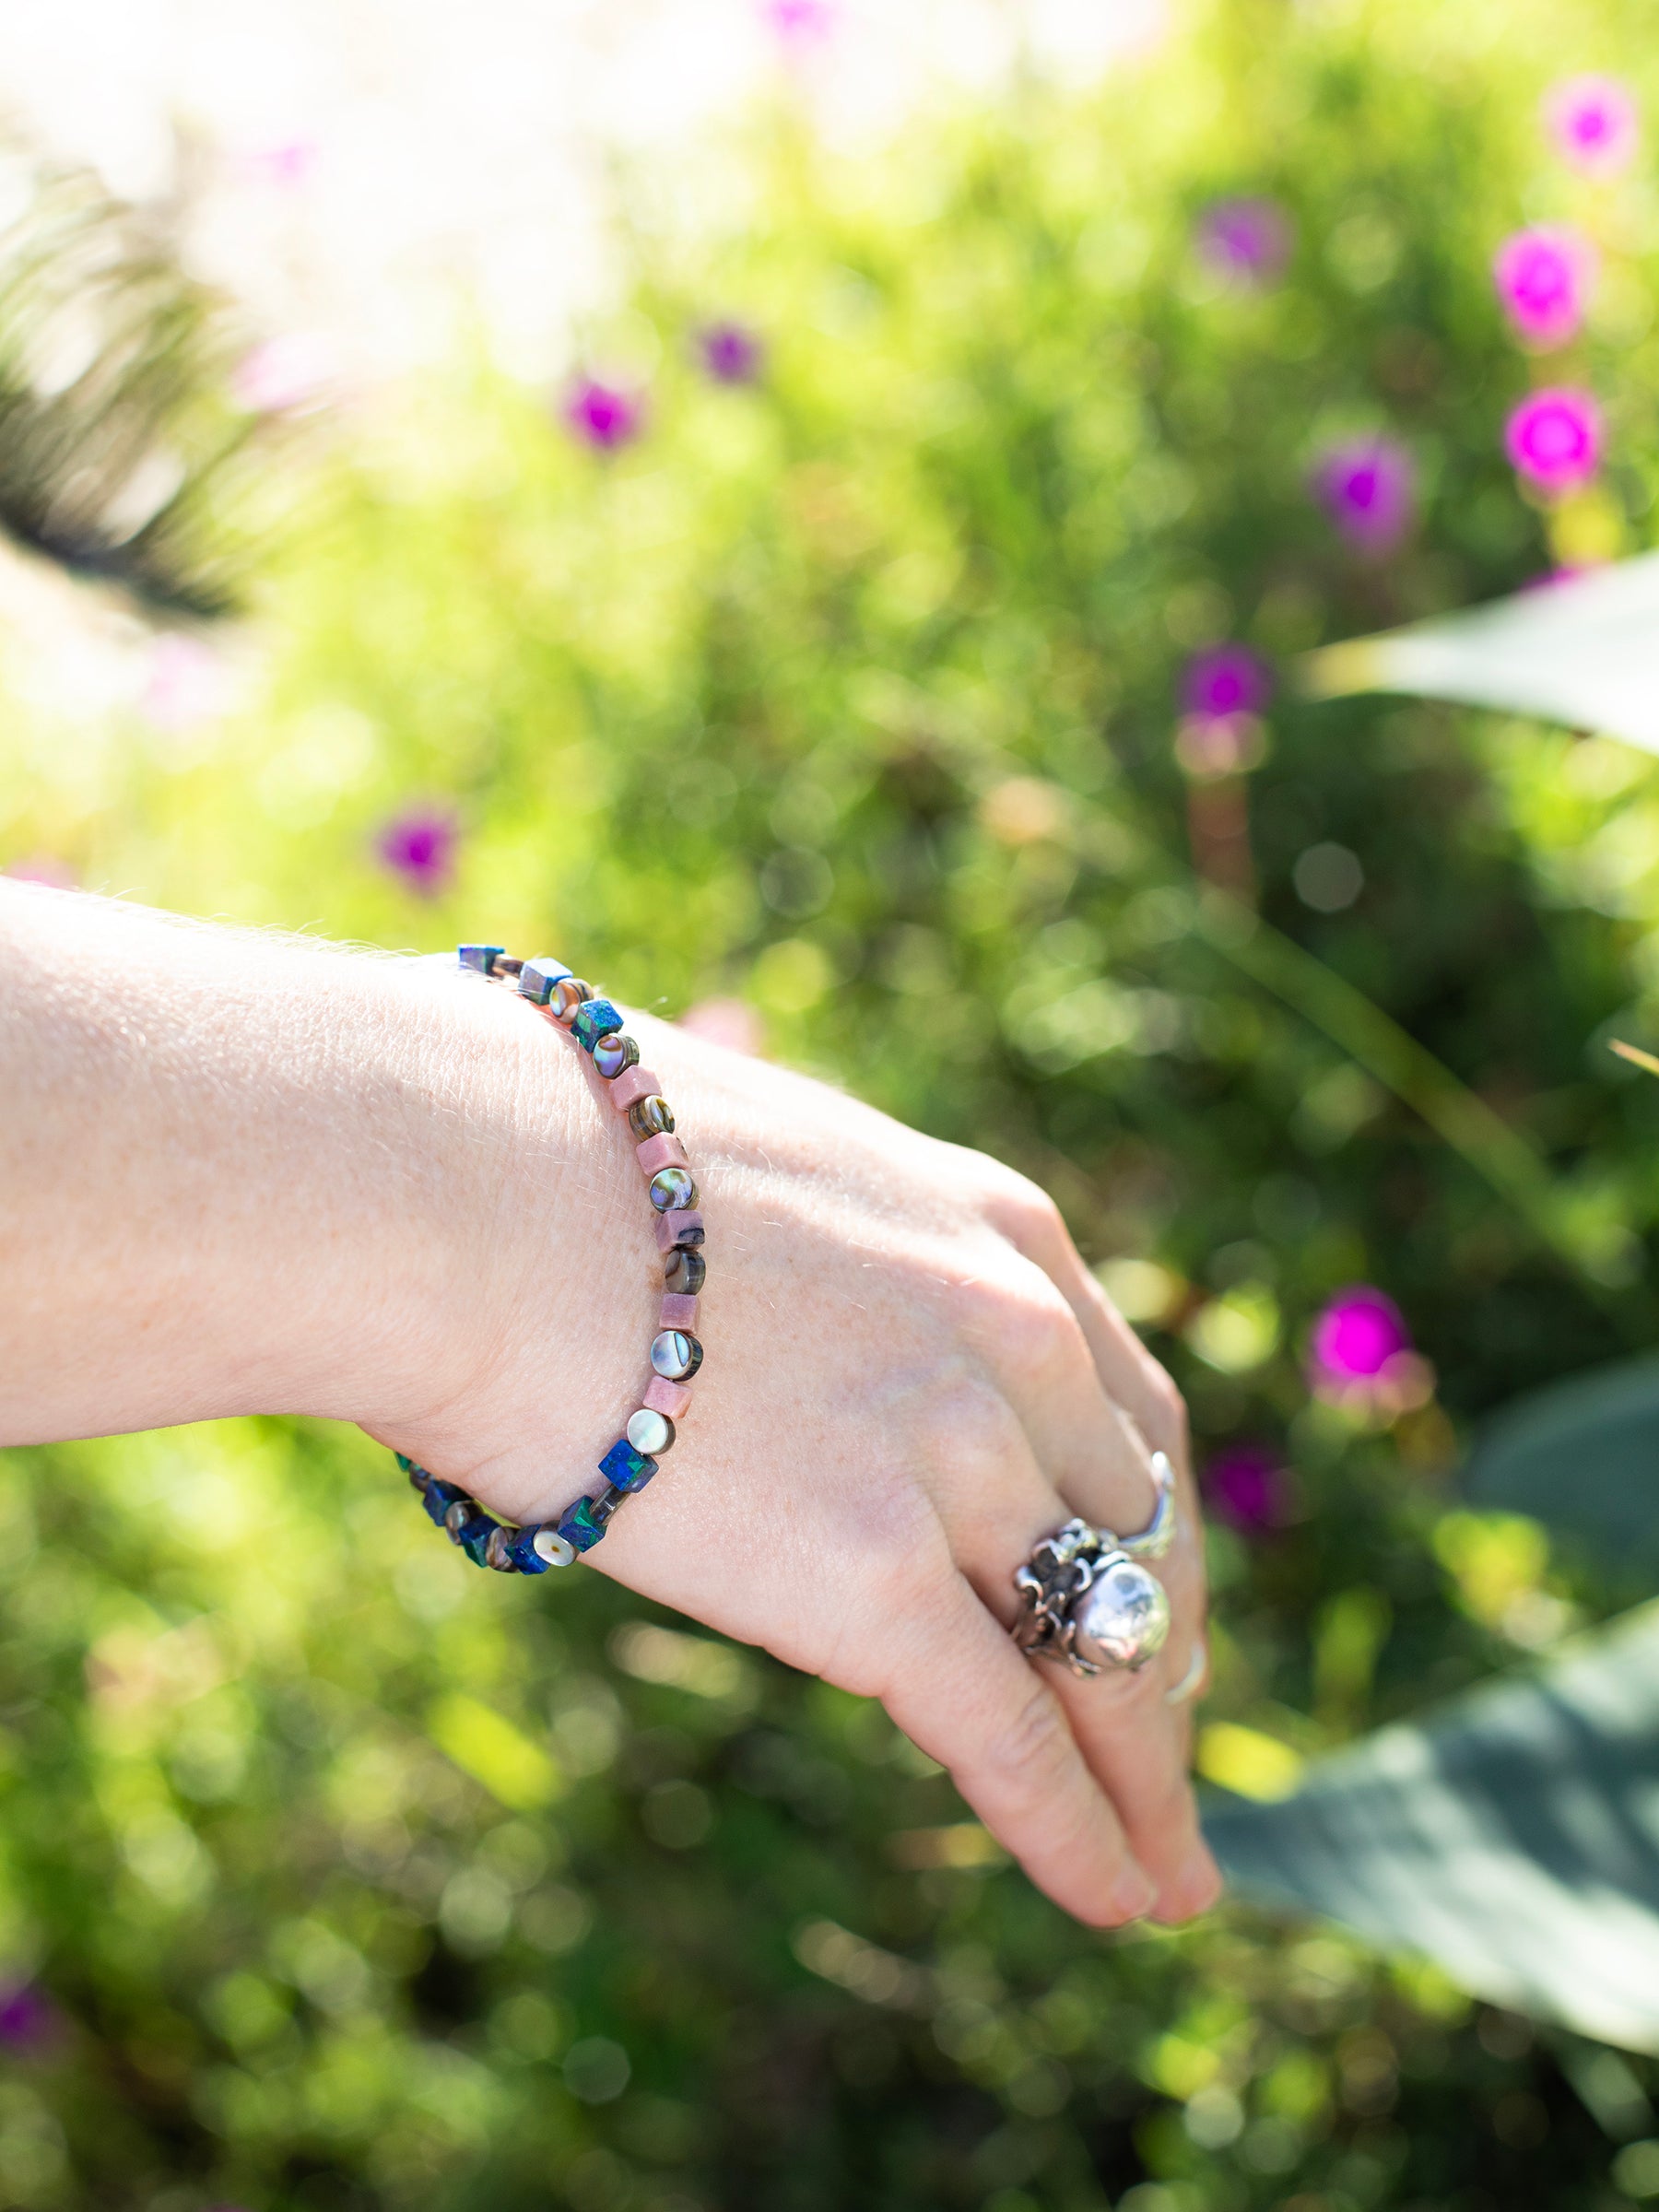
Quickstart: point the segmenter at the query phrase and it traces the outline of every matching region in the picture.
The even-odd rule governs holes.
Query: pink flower
[[[458,844],[458,828],[453,814],[439,808],[418,809],[391,822],[382,833],[378,849],[382,863],[419,897],[434,898],[447,888],[453,876]]]
[[[1293,229],[1286,211],[1270,198],[1241,197],[1213,203],[1199,218],[1194,239],[1200,256],[1214,272],[1246,285],[1265,286],[1278,279],[1288,261],[1293,242]]]
[[[150,650],[148,669],[139,700],[140,712],[155,727],[177,733],[218,718],[229,704],[231,688],[225,664],[211,649],[192,636],[170,631],[157,638]]]
[[[1229,1446],[1209,1462],[1205,1477],[1205,1490],[1218,1515],[1247,1532],[1259,1533],[1277,1525],[1286,1518],[1288,1504],[1286,1473],[1277,1457],[1263,1446],[1249,1444]]]
[[[1594,253],[1588,241],[1570,228],[1550,226],[1525,229],[1506,239],[1494,259],[1493,273],[1499,298],[1518,335],[1529,345],[1547,348],[1571,341],[1581,326],[1594,270]]]
[[[1411,1338],[1398,1307],[1383,1292],[1368,1286],[1357,1286],[1342,1291],[1324,1307],[1314,1324],[1311,1351],[1317,1371],[1339,1384],[1379,1377],[1395,1357],[1411,1349]]]
[[[1260,714],[1271,695],[1271,675],[1263,661],[1248,648],[1237,643],[1226,643],[1195,653],[1184,669],[1182,688],[1183,708],[1188,715],[1202,721],[1230,720],[1236,716]]]
[[[832,0],[762,0],[761,14],[775,34],[786,45],[799,47],[818,43],[828,39],[834,31],[837,11]]]
[[[760,341],[753,333],[735,322],[724,321],[707,326],[700,335],[700,348],[704,368],[716,382],[732,384],[753,383],[760,372],[764,355]]]
[[[579,439],[599,451],[612,452],[632,441],[643,426],[643,404],[639,394],[587,378],[577,384],[566,401],[566,419]]]
[[[1606,75],[1582,75],[1558,84],[1545,96],[1544,124],[1563,159],[1583,173],[1606,177],[1627,169],[1635,156],[1639,131],[1638,109],[1630,89],[1619,80]]]
[[[1505,426],[1506,454],[1517,472],[1545,492],[1560,493],[1573,489],[1594,476],[1600,463],[1603,437],[1600,410],[1593,394],[1576,387],[1548,387],[1533,392],[1512,410]]]
[[[1333,445],[1317,461],[1313,479],[1315,490],[1335,529],[1352,544],[1368,554],[1382,555],[1394,547],[1408,528],[1414,513],[1414,470],[1409,453],[1395,441],[1381,433]]]
[[[281,335],[254,347],[238,364],[231,374],[231,393],[239,405],[254,414],[295,413],[320,404],[335,374],[336,363],[332,344],[320,334],[300,332]]]
[[[319,153],[318,141],[312,135],[301,135],[252,147],[241,157],[250,178],[282,189],[300,185],[313,171]]]

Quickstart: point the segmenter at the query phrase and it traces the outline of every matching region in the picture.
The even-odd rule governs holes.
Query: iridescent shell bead
[[[637,1041],[622,1030],[616,1030],[597,1040],[593,1053],[594,1065],[602,1077],[614,1082],[628,1068],[638,1064],[640,1055]]]
[[[658,1213],[664,1214],[695,1207],[698,1195],[697,1187],[688,1168],[671,1164],[653,1174],[649,1186],[650,1203]]]
[[[637,1452],[655,1457],[667,1451],[674,1443],[676,1432],[673,1421],[656,1410],[642,1406],[630,1417],[626,1427],[627,1441]]]
[[[683,1330],[670,1329],[660,1332],[653,1341],[650,1352],[651,1364],[656,1374],[671,1381],[685,1382],[696,1373],[701,1363],[703,1356],[702,1347],[697,1337]]]
[[[627,1117],[629,1127],[636,1138],[643,1140],[658,1135],[671,1133],[675,1127],[675,1117],[665,1100],[659,1094],[639,1100],[629,1108]]]
[[[700,1291],[706,1280],[707,1262],[701,1251],[688,1247],[675,1247],[666,1256],[664,1277],[664,1289],[668,1293],[696,1297]]]
[[[560,1025],[569,1027],[581,1006],[594,996],[593,986],[580,978],[568,975],[555,982],[547,1004],[549,1011]]]

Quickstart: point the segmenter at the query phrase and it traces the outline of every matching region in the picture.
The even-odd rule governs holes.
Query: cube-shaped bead
[[[617,1441],[599,1463],[599,1471],[611,1485],[626,1493],[644,1488],[657,1471],[658,1464],[655,1459],[637,1450],[625,1436]]]
[[[664,1295],[660,1301],[660,1324],[663,1329],[694,1331],[697,1323],[699,1300],[696,1296],[671,1292]]]
[[[592,1548],[604,1535],[604,1522],[594,1517],[593,1500],[583,1497],[577,1500],[561,1516],[558,1524],[558,1534],[580,1554]]]
[[[506,1536],[505,1552],[512,1570],[524,1574],[537,1574],[547,1571],[550,1562],[540,1556],[535,1547],[535,1526],[526,1526],[505,1532]]]
[[[492,972],[494,962],[504,955],[505,947],[500,946],[463,945],[456,947],[459,966],[464,970],[488,975]]]
[[[648,1185],[648,1194],[652,1206],[659,1214],[689,1209],[696,1206],[698,1195],[697,1186],[687,1166],[672,1163],[653,1174]],[[671,1138],[652,1141],[674,1142]]]
[[[682,1419],[691,1404],[692,1394],[684,1384],[659,1375],[654,1375],[641,1394],[641,1404],[676,1422]]]
[[[704,1241],[704,1223],[700,1212],[688,1209],[660,1215],[655,1222],[656,1238],[660,1251],[666,1253],[678,1247],[700,1247]]]
[[[594,997],[579,1006],[571,1025],[572,1033],[583,1049],[591,1053],[598,1039],[623,1029],[623,1018],[614,1005],[606,999]]]
[[[557,983],[572,973],[567,966],[548,956],[540,956],[524,963],[519,974],[517,986],[518,992],[538,1005],[547,1005]]]
[[[610,1102],[619,1111],[625,1112],[641,1099],[660,1093],[660,1084],[657,1076],[638,1063],[629,1067],[612,1082],[609,1093]]]
[[[677,1136],[671,1133],[662,1133],[648,1138],[637,1147],[636,1159],[642,1172],[649,1179],[665,1167],[688,1168],[690,1164],[683,1145]]]
[[[664,1278],[664,1292],[695,1298],[705,1285],[707,1270],[706,1261],[701,1251],[682,1245],[673,1248],[666,1256]]]
[[[422,1503],[429,1517],[440,1527],[447,1526],[447,1515],[451,1508],[458,1503],[471,1504],[467,1494],[457,1486],[436,1477],[429,1477],[423,1490]]]
[[[637,1041],[624,1031],[613,1031],[597,1041],[593,1053],[594,1065],[600,1076],[609,1081],[615,1081],[625,1070],[638,1063],[640,1055]]]
[[[492,1534],[499,1524],[475,1509],[471,1516],[457,1529],[452,1528],[451,1534],[456,1544],[475,1564],[481,1568],[486,1565],[488,1547]]]

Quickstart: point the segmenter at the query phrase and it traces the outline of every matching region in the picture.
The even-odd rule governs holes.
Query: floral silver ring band
[[[1078,1677],[1095,1677],[1110,1669],[1135,1671],[1158,1655],[1167,1639],[1171,1619],[1164,1585],[1141,1561],[1164,1557],[1176,1539],[1177,1519],[1173,1469],[1167,1454],[1158,1451],[1150,1462],[1157,1500],[1151,1520],[1140,1533],[1124,1538],[1077,1518],[1037,1544],[1013,1579],[1022,1600],[1022,1612],[1011,1633],[1029,1657],[1064,1662]]]

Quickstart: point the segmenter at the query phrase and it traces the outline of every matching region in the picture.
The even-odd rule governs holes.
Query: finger
[[[1022,1654],[963,1580],[953,1576],[932,1606],[923,1608],[881,1697],[889,1715],[912,1741],[948,1770],[959,1793],[993,1835],[1019,1861],[1034,1883],[1067,1912],[1092,1926],[1116,1925],[1144,1914],[1155,1901],[1154,1887],[1130,1853],[1121,1822],[1087,1765],[1050,1679]]]

